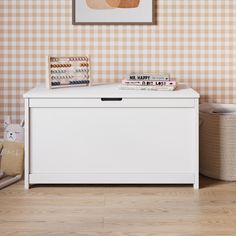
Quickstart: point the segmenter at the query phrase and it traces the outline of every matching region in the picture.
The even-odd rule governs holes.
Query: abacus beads
[[[90,65],[87,63],[81,63],[80,66],[83,67],[88,67]]]
[[[88,61],[88,57],[72,57],[66,58],[68,57],[64,58],[62,57],[61,59],[66,60],[69,61]],[[51,57],[50,60],[52,62],[58,62],[60,59],[60,58],[55,57]]]
[[[73,65],[71,64],[51,64],[51,68],[59,68],[66,67],[70,67]]]
[[[86,57],[73,57],[69,58],[69,61],[88,61],[88,58]]]

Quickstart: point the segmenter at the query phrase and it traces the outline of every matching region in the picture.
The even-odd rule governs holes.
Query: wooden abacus
[[[54,88],[69,87],[84,86],[88,86],[91,84],[90,77],[90,64],[89,57],[87,56],[48,56],[48,75],[46,79],[46,84],[47,88]]]

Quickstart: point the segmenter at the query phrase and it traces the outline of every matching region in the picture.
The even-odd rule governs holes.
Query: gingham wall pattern
[[[18,121],[24,113],[22,94],[34,86],[44,82],[45,76],[45,56],[49,54],[90,54],[92,58],[93,79],[97,82],[109,82],[120,81],[127,72],[134,71],[168,71],[180,82],[184,82],[190,85],[201,93],[202,101],[219,102],[236,102],[236,81],[235,77],[236,63],[236,0],[156,0],[157,25],[151,26],[72,26],[72,0],[0,0],[0,41],[1,53],[0,57],[1,67],[0,75],[1,83],[0,105],[1,123],[4,115],[11,115],[14,121]]]

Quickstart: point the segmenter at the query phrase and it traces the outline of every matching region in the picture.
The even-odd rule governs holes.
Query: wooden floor
[[[69,236],[78,235],[85,236],[90,235],[107,236],[153,236],[157,235],[180,236],[184,235],[188,236],[205,235],[236,235],[236,183],[219,182],[201,177],[201,190],[195,190],[190,186],[159,185],[143,186],[105,186],[80,186],[40,186],[34,187],[27,191],[23,190],[23,182],[19,183],[0,191],[0,235],[29,236],[43,236],[52,235],[57,236],[64,235]]]

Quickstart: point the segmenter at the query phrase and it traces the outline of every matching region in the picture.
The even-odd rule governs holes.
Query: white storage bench
[[[195,189],[199,188],[198,118],[199,94],[192,89],[181,86],[175,91],[136,91],[120,90],[118,84],[89,87],[67,88],[50,90],[42,87],[34,88],[24,95],[25,103],[25,188],[28,189],[31,184],[137,184],[194,184]]]

